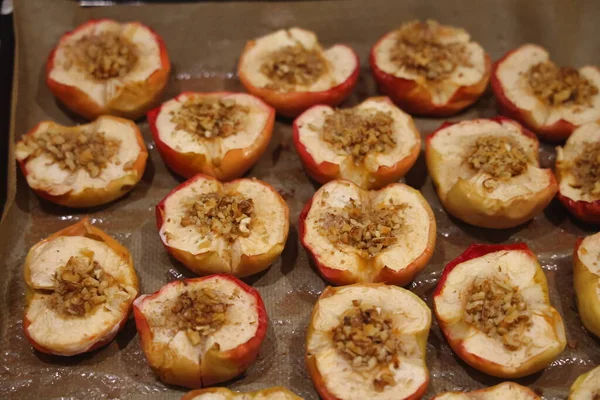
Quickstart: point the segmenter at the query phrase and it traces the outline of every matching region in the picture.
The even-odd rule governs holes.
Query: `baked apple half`
[[[503,383],[483,389],[467,392],[449,392],[437,395],[432,400],[499,400],[503,399],[508,400],[541,400],[541,397],[536,394],[533,390],[513,382],[503,382]]]
[[[248,42],[240,58],[238,69],[239,79],[248,92],[262,99],[283,116],[294,117],[311,107],[318,104],[336,106],[349,96],[358,80],[360,66],[357,54],[349,46],[338,44],[324,50],[321,46],[315,33],[299,28],[292,28],[285,30],[280,30]]]
[[[355,107],[347,109],[334,109],[325,105],[317,105],[306,111],[293,122],[293,139],[297,151],[309,176],[320,183],[325,183],[335,179],[347,179],[366,189],[378,189],[403,177],[413,165],[418,157],[421,146],[420,135],[413,122],[412,117],[396,107],[387,97],[369,98]]]
[[[223,181],[228,181],[240,177],[254,165],[266,149],[271,138],[275,116],[275,111],[259,99],[251,95],[240,93],[217,92],[213,93],[194,93],[188,92],[180,95],[148,113],[148,121],[157,147],[165,163],[178,174],[188,178],[200,173],[211,176]]]
[[[600,122],[593,122],[577,128],[567,140],[564,147],[557,147],[556,172],[559,188],[558,198],[567,209],[577,218],[585,222],[600,224]]]
[[[600,337],[600,233],[595,234],[578,240],[575,246],[573,257],[574,266],[573,273],[574,287],[577,300],[579,315],[586,329],[598,337]]]
[[[498,102],[498,106],[501,113],[520,122],[536,133],[543,139],[550,141],[563,141],[580,125],[600,119],[600,70],[594,66],[585,66],[578,69],[570,67],[560,67],[550,60],[550,56],[547,50],[540,46],[532,44],[527,44],[509,52],[494,64],[491,85]]]
[[[380,284],[357,284],[338,288],[327,287],[322,294],[314,307],[306,338],[306,363],[314,385],[323,400],[343,399],[348,400],[379,400],[420,399],[425,392],[429,382],[429,372],[425,361],[427,340],[431,322],[431,311],[419,297],[407,290],[395,286]]]
[[[496,377],[512,379],[532,374],[546,367],[562,352],[566,345],[565,330],[561,316],[550,304],[546,277],[537,259],[525,244],[503,245],[475,245],[470,246],[464,253],[446,265],[433,296],[434,309],[439,325],[451,348],[463,361],[480,371]]]
[[[124,326],[132,309],[132,304],[139,291],[138,280],[129,251],[103,231],[91,225],[87,218],[58,232],[32,246],[24,263],[24,277],[26,285],[26,303],[23,323],[25,336],[35,349],[44,353],[62,356],[70,356],[92,351],[109,343]]]
[[[570,389],[568,400],[597,400],[600,396],[600,367],[597,367],[579,376]]]
[[[160,36],[148,27],[138,22],[121,23],[109,19],[89,20],[74,30],[63,35],[49,56],[46,66],[46,83],[54,95],[72,111],[90,120],[106,114],[136,119],[144,115],[147,110],[157,104],[160,96],[167,83],[170,71],[170,63],[164,43]]]
[[[363,282],[383,282],[403,286],[408,284],[427,264],[433,253],[436,237],[436,224],[434,215],[430,207],[419,191],[401,183],[391,184],[378,191],[367,191],[348,181],[336,180],[328,183],[320,188],[306,205],[300,215],[299,228],[300,239],[323,278],[332,284],[341,285]]]
[[[481,119],[444,124],[426,139],[426,159],[428,170],[441,201],[447,211],[455,217],[475,226],[500,229],[513,227],[524,223],[543,211],[557,192],[557,184],[554,175],[550,169],[539,168],[538,139],[516,122],[502,117],[489,119]]]
[[[212,388],[200,389],[192,391],[183,396],[181,400],[303,400],[303,398],[296,395],[284,387],[275,387],[248,392],[234,392],[226,388],[220,387]]]
[[[214,178],[203,175],[197,175],[175,188],[156,207],[157,224],[161,240],[169,253],[191,270],[200,275],[215,273],[227,273],[240,277],[251,275],[268,268],[280,255],[286,242],[289,228],[289,211],[286,203],[273,187],[256,179],[240,179],[224,184]]]
[[[380,91],[388,96],[405,111],[414,114],[433,116],[448,116],[457,113],[474,103],[486,89],[491,74],[491,62],[489,57],[478,43],[472,41],[469,34],[463,29],[442,25],[435,21],[429,20],[424,22],[412,21],[403,25],[398,29],[383,36],[371,49],[369,60],[373,75]]]
[[[198,388],[229,380],[243,373],[255,359],[266,334],[267,326],[267,315],[261,296],[256,290],[230,275],[211,275],[206,277],[174,281],[164,286],[157,292],[151,295],[141,295],[134,303],[134,315],[143,350],[151,368],[164,383],[194,388]]]
[[[50,121],[41,122],[24,136],[16,145],[16,158],[29,186],[41,197],[57,204],[77,208],[97,206],[113,201],[123,196],[133,188],[143,176],[148,155],[142,136],[136,124],[129,120],[110,116],[101,116],[92,123],[69,127]]]

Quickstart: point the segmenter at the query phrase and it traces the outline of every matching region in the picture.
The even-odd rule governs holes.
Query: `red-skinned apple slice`
[[[431,209],[419,191],[401,183],[391,184],[378,191],[367,191],[348,181],[335,180],[328,183],[320,188],[306,205],[300,215],[299,228],[300,239],[324,279],[336,285],[345,285],[360,282],[385,282],[403,286],[407,284],[424,268],[431,257],[435,246],[436,230],[435,218]]]
[[[289,210],[284,200],[272,186],[255,179],[241,179],[225,183],[204,175],[197,175],[174,189],[156,206],[157,225],[161,239],[169,253],[195,273],[203,275],[214,273],[229,273],[239,277],[248,276],[268,268],[280,255],[286,242],[289,228]],[[190,211],[193,215],[190,221]]]
[[[579,376],[573,384],[570,389],[568,400],[595,400],[600,393],[600,367],[597,367]]]
[[[25,314],[23,320],[25,336],[36,350],[44,353],[65,356],[70,356],[92,351],[109,343],[125,325],[132,308],[132,304],[139,291],[138,279],[133,266],[133,260],[128,250],[101,230],[91,225],[87,218],[66,228],[37,243],[28,252],[24,266],[24,277],[27,285]]]
[[[322,399],[327,400],[409,400],[420,399],[426,391],[429,381],[429,372],[425,362],[426,347],[431,321],[431,311],[419,297],[407,290],[395,286],[380,284],[357,284],[338,288],[327,287],[322,293],[313,310],[306,338],[306,363],[314,385]],[[378,338],[366,346],[357,343],[361,334]],[[376,355],[370,355],[373,350]]]
[[[265,151],[271,138],[274,123],[275,111],[269,106],[254,96],[242,93],[217,92],[209,93],[198,93],[186,92],[148,112],[148,121],[157,147],[165,163],[178,174],[188,178],[200,173],[215,177],[222,181],[228,181],[240,177],[251,168]],[[206,131],[205,127],[211,125],[211,129]],[[190,126],[185,125],[184,121],[189,121]]]
[[[390,183],[398,181],[414,164],[419,154],[421,146],[420,135],[413,122],[412,117],[399,109],[386,97],[369,98],[353,109],[335,110],[325,105],[318,105],[311,108],[298,117],[293,123],[293,140],[308,175],[320,183],[325,183],[335,179],[347,179],[366,189],[378,189]],[[353,152],[356,146],[360,146],[361,150],[358,154]],[[381,147],[385,151],[377,151]],[[338,127],[339,122],[343,128]]]
[[[527,44],[509,52],[494,65],[491,81],[491,85],[497,100],[499,109],[501,113],[522,123],[545,140],[556,142],[564,140],[580,125],[600,119],[600,94],[597,90],[600,86],[600,70],[594,66],[583,66],[576,71],[571,69],[570,74],[575,73],[596,87],[596,93],[591,96],[588,104],[577,104],[572,97],[577,97],[576,93],[568,93],[564,101],[553,100],[552,104],[537,95],[529,81],[529,73],[532,68],[544,63],[550,62],[550,56],[547,50],[537,45]],[[552,87],[559,87],[554,81],[542,85],[542,90],[547,91],[548,96],[558,94],[551,91]],[[564,86],[560,85],[560,89],[571,90]]]
[[[184,395],[180,400],[303,400],[303,398],[298,396],[284,387],[274,387],[247,392],[234,392],[226,388],[220,387],[215,388],[210,388],[194,390]]]
[[[557,147],[556,172],[559,188],[558,198],[567,209],[577,218],[585,222],[600,224],[600,122],[593,122],[582,126],[573,131],[572,135],[568,138],[564,147]]]
[[[148,155],[142,136],[136,124],[129,120],[110,116],[103,116],[88,124],[69,127],[50,121],[41,122],[24,136],[16,145],[16,158],[29,185],[39,196],[57,204],[77,208],[97,206],[113,201],[123,196],[139,182],[144,172]]]
[[[439,325],[451,348],[463,361],[482,372],[493,376],[510,379],[521,377],[540,371],[553,361],[566,347],[565,330],[561,316],[550,304],[546,277],[537,259],[525,244],[509,245],[472,245],[461,255],[446,265],[433,296],[434,309]]]
[[[509,400],[541,400],[541,397],[537,395],[534,391],[524,386],[522,386],[513,382],[503,382],[503,383],[483,389],[467,392],[449,392],[437,395],[432,400],[499,400],[504,399]]]
[[[491,74],[491,62],[489,57],[478,43],[471,41],[469,34],[463,29],[441,25],[434,21],[421,22],[413,21],[404,25],[397,30],[387,33],[371,49],[369,60],[373,75],[381,92],[388,96],[403,110],[412,114],[435,116],[447,116],[455,114],[474,103],[486,89]],[[440,67],[442,62],[448,65],[447,71]]]
[[[299,28],[293,28],[286,30],[280,30],[248,42],[240,58],[238,69],[239,78],[248,92],[262,99],[275,108],[279,115],[294,117],[311,107],[320,104],[335,106],[339,104],[350,95],[358,80],[360,66],[357,54],[349,46],[338,44],[323,51],[315,33]],[[272,55],[281,54],[294,48],[296,52],[281,59],[274,59]],[[271,65],[271,70],[278,71],[275,75],[270,76],[264,71],[267,65]],[[307,62],[306,52],[310,54]],[[297,74],[303,74],[299,79]],[[306,69],[307,66],[314,69]]]
[[[138,22],[120,23],[109,19],[89,20],[74,30],[63,35],[49,56],[46,66],[46,83],[54,95],[72,111],[90,120],[106,114],[135,119],[143,116],[146,111],[158,103],[160,95],[167,83],[170,71],[170,63],[164,43],[160,36],[146,26]]]
[[[255,359],[266,334],[267,326],[267,316],[261,295],[255,290],[231,275],[212,275],[204,277],[171,282],[152,295],[141,295],[134,303],[134,315],[143,350],[150,366],[163,382],[193,388],[200,388],[229,380],[243,373]]]
[[[598,337],[600,337],[600,233],[595,234],[578,240],[575,246],[573,257],[573,276],[575,292],[577,300],[579,315],[586,329]]]
[[[516,122],[502,117],[490,118],[444,124],[426,139],[426,159],[429,173],[442,203],[450,214],[470,224],[482,227],[499,229],[517,226],[531,219],[545,208],[557,192],[557,184],[552,170],[539,168],[539,143],[536,137]]]

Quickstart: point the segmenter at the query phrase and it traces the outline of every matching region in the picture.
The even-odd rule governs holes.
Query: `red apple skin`
[[[485,54],[485,72],[480,81],[473,85],[465,86],[460,87],[446,103],[438,105],[433,103],[431,95],[424,86],[418,84],[413,80],[402,78],[398,78],[383,71],[376,65],[375,49],[379,46],[381,42],[395,32],[390,32],[385,35],[371,48],[369,60],[373,76],[380,91],[391,98],[401,109],[411,114],[436,117],[445,117],[454,115],[473,104],[483,93],[487,87],[492,67],[489,55]]]
[[[241,177],[257,162],[266,149],[271,139],[275,117],[275,110],[261,100],[262,105],[269,110],[269,116],[262,132],[252,146],[252,152],[246,156],[247,148],[241,148],[228,151],[222,159],[219,166],[207,161],[205,155],[188,152],[180,152],[170,147],[160,138],[156,122],[163,105],[153,109],[147,113],[147,118],[154,141],[163,161],[176,173],[188,179],[197,174],[202,174],[215,177],[221,181],[227,181]],[[205,93],[183,92],[176,99],[186,95],[219,96],[226,96],[235,93],[227,92],[215,92]]]
[[[557,196],[560,201],[570,213],[578,219],[584,222],[595,224],[600,224],[600,200],[592,201],[593,202],[581,201],[582,200],[577,201],[563,195],[559,192]]]
[[[347,79],[336,86],[324,91],[314,92],[280,92],[266,88],[254,86],[248,78],[242,68],[245,55],[257,43],[253,40],[247,43],[241,56],[238,66],[238,75],[242,84],[249,93],[264,100],[268,104],[275,108],[277,114],[287,117],[295,117],[311,107],[319,104],[332,106],[336,106],[343,102],[351,93],[357,83],[360,70],[360,64],[358,56],[355,51],[347,46],[352,52],[356,61],[356,68]]]
[[[266,311],[263,301],[258,291],[231,275],[223,274],[216,274],[203,277],[175,281],[166,285],[158,291],[143,300],[156,298],[168,285],[184,285],[209,279],[217,278],[231,281],[244,291],[250,294],[255,300],[257,305],[258,323],[256,334],[246,342],[228,351],[220,351],[215,348],[209,349],[202,360],[199,371],[192,366],[182,363],[177,363],[170,369],[164,369],[160,366],[149,365],[163,382],[192,388],[200,388],[229,380],[243,373],[256,358],[266,334],[268,322]],[[145,355],[150,362],[149,354],[152,350],[152,334],[147,320],[138,306],[134,305],[133,309],[136,325]]]
[[[47,86],[54,95],[71,110],[89,120],[93,120],[101,115],[109,114],[135,120],[143,116],[146,110],[158,103],[169,78],[171,65],[163,39],[153,30],[146,26],[152,33],[159,46],[160,51],[161,67],[146,79],[142,86],[137,84],[123,91],[121,95],[104,106],[99,105],[84,92],[76,87],[60,83],[51,78],[50,74],[54,66],[55,54],[59,44],[80,30],[86,28],[90,25],[112,20],[105,18],[96,20],[92,19],[73,30],[64,34],[57,45],[51,52],[47,60],[45,73]],[[132,108],[132,104],[137,106]]]

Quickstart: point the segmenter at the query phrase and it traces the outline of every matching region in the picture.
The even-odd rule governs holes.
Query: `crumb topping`
[[[390,53],[391,60],[399,67],[423,77],[431,81],[439,81],[447,78],[460,66],[471,66],[468,57],[466,46],[462,43],[443,43],[440,39],[442,26],[436,21],[429,20],[425,22],[409,23],[402,26],[396,33],[396,42]]]
[[[327,70],[327,65],[326,61],[318,49],[307,49],[299,44],[295,44],[297,45],[284,47],[269,54],[260,68],[260,72],[269,78],[272,81],[268,87],[275,90],[286,91],[292,91],[297,86],[308,86],[316,82]]]
[[[373,111],[366,111],[362,112],[356,109],[349,109],[345,110],[336,110],[332,113],[326,116],[323,127],[320,131],[320,135],[324,141],[331,145],[334,149],[343,151],[351,155],[356,163],[361,163],[367,154],[384,153],[393,149],[396,145],[396,140],[394,136],[393,125],[394,121],[389,112]],[[318,131],[319,129],[313,126],[308,126],[312,129]]]
[[[477,138],[466,158],[468,165],[475,170],[489,174],[492,178],[485,181],[484,186],[488,189],[493,190],[497,185],[499,180],[506,181],[515,176],[521,175],[526,172],[528,165],[528,158],[523,148],[514,140],[508,137],[486,136],[482,136]]]
[[[598,93],[598,88],[586,78],[581,75],[577,69],[570,67],[560,67],[550,61],[546,61],[533,66],[527,71],[526,76],[527,81],[536,96],[550,106],[571,105],[585,106],[588,107],[592,105],[592,97]]]
[[[600,143],[586,143],[584,150],[574,161],[573,175],[576,181],[571,186],[581,189],[582,192],[594,196],[600,195]]]
[[[248,237],[250,234],[250,225],[252,221],[254,207],[253,200],[240,194],[229,194],[225,195],[216,193],[207,193],[191,199],[186,205],[187,209],[179,224],[183,227],[195,226],[200,233],[205,236],[211,233],[216,234],[231,242],[240,237]]]
[[[531,323],[531,312],[516,286],[512,286],[507,277],[502,279],[496,278],[476,278],[468,292],[464,315],[465,321],[492,338],[501,340],[506,349],[513,351],[531,343],[531,338],[524,335]]]
[[[122,77],[132,70],[138,60],[135,45],[122,35],[109,32],[104,32],[96,34],[83,36],[72,45],[67,48],[67,58],[64,65],[64,69],[68,70],[74,65],[78,66],[83,71],[96,80],[106,80],[111,78]]]
[[[176,124],[175,130],[184,130],[194,135],[200,139],[209,139],[219,137],[228,137],[240,131],[245,125],[250,108],[237,104],[234,99],[205,98],[188,99],[179,109],[170,112],[171,117],[170,121]]]

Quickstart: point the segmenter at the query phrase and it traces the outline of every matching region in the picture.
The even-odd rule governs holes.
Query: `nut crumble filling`
[[[307,49],[297,43],[296,45],[284,47],[269,54],[263,63],[260,68],[260,72],[269,78],[271,82],[268,87],[275,90],[286,91],[291,91],[297,86],[308,86],[316,82],[320,77],[326,73],[327,67],[326,61],[318,49]]]
[[[249,108],[238,104],[233,99],[203,98],[197,99],[189,99],[178,109],[170,112],[171,117],[170,121],[176,124],[175,130],[184,130],[194,135],[199,139],[209,139],[219,137],[225,138],[235,134],[241,130],[246,124]]]
[[[593,143],[595,144],[586,143],[584,151],[575,159],[574,164],[573,173],[575,180],[573,187],[581,189],[582,192],[594,196],[600,196],[600,143]]]
[[[550,106],[571,105],[575,105],[589,107],[592,105],[592,97],[598,93],[598,88],[586,78],[580,75],[576,68],[568,67],[559,67],[550,61],[546,61],[532,66],[526,73],[526,78],[528,83],[533,91],[534,95]]]
[[[186,211],[180,222],[181,227],[195,226],[199,232],[204,236],[213,233],[218,235],[231,242],[235,241],[239,237],[248,237],[250,234],[250,225],[252,221],[254,208],[253,200],[240,194],[229,194],[225,195],[216,193],[207,193],[191,199],[186,205]]]
[[[468,292],[464,313],[464,320],[490,337],[501,341],[506,349],[513,351],[531,343],[531,338],[524,335],[526,331],[531,325],[531,312],[517,287],[511,285],[507,278],[476,278]]]

